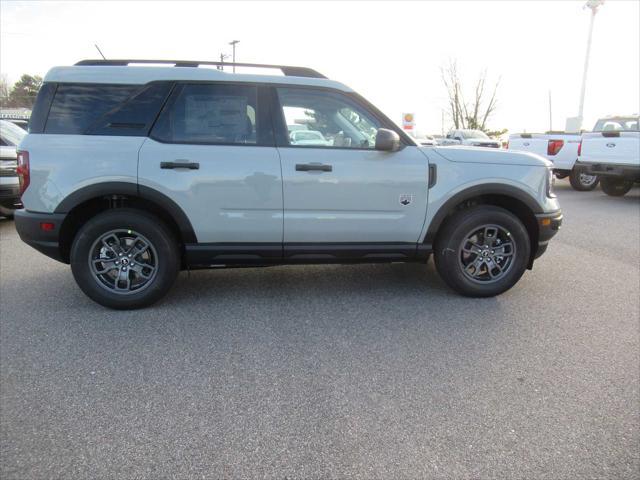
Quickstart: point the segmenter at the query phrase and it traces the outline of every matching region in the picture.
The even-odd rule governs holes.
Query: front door
[[[376,131],[382,127],[388,127],[380,117],[371,112],[355,98],[332,90],[301,87],[277,88],[280,115],[273,117],[285,133],[280,135],[278,149],[282,162],[284,201],[284,232],[285,254],[292,245],[309,244],[366,244],[416,244],[426,216],[428,186],[428,160],[416,146],[407,145],[395,153],[374,150]]]

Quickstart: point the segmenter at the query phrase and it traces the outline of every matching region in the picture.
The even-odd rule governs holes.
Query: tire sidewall
[[[102,213],[93,218],[81,227],[74,239],[70,253],[70,262],[73,275],[78,285],[85,294],[98,303],[109,308],[120,309],[132,309],[147,306],[155,302],[165,295],[174,282],[179,270],[179,258],[177,244],[172,234],[157,217],[147,213],[132,209],[118,209]],[[116,229],[130,229],[143,235],[153,244],[158,256],[158,271],[149,285],[139,292],[124,295],[111,292],[99,284],[90,269],[88,260],[90,250],[95,241],[109,231]]]
[[[586,186],[581,180],[581,174],[587,173],[583,169],[575,167],[571,172],[569,176],[570,183],[573,189],[580,191],[589,191],[593,190],[598,186],[600,179],[595,174],[596,180],[592,183]]]
[[[629,192],[633,186],[633,182],[622,179],[616,178],[603,178],[601,181],[601,187],[604,193],[610,196],[622,196]]]
[[[464,210],[452,217],[445,227],[436,244],[435,260],[439,272],[447,284],[463,295],[478,297],[485,297],[497,295],[511,288],[520,278],[528,266],[531,249],[531,245],[528,232],[520,220],[505,209],[492,206],[479,206],[468,210]],[[467,234],[475,228],[485,224],[494,224],[502,227],[510,232],[516,247],[516,254],[509,272],[502,278],[495,282],[483,284],[472,281],[463,273],[458,257],[460,246]]]

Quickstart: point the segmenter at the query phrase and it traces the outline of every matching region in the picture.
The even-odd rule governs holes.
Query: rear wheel
[[[569,175],[570,185],[571,183],[572,188],[578,191],[590,191],[596,188],[599,182],[599,179],[597,175],[590,175],[586,173],[580,168],[574,168]]]
[[[176,240],[160,219],[150,214],[133,209],[116,209],[99,214],[86,223],[78,232],[73,242],[70,254],[71,267],[75,280],[84,293],[99,304],[113,309],[133,309],[147,306],[155,302],[165,295],[172,285],[179,270],[179,250]]]
[[[633,182],[627,180],[616,178],[602,178],[601,183],[601,187],[604,193],[610,196],[623,196],[630,191],[633,186]]]
[[[449,219],[437,238],[434,256],[436,267],[443,280],[452,288],[465,296],[480,297],[488,297],[497,295],[511,288],[522,276],[528,264],[531,246],[527,230],[518,218],[506,210],[495,206],[481,205],[457,213]]]

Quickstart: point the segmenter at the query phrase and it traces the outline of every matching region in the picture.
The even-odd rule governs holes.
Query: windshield
[[[3,142],[10,146],[17,146],[21,141],[26,134],[24,130],[10,122],[5,120],[0,120],[0,137],[2,138]]]
[[[465,139],[471,139],[476,138],[489,139],[489,137],[483,132],[479,130],[466,130],[462,132],[462,133]]]
[[[639,117],[618,117],[616,118],[599,119],[593,129],[594,132],[609,131],[639,131]]]

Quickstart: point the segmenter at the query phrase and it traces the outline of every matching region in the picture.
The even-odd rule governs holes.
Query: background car
[[[19,183],[19,179],[17,173],[17,147],[27,132],[10,121],[4,120],[0,120],[0,215],[7,217],[12,217],[15,210],[22,207],[20,202]]]
[[[451,130],[440,144],[443,145],[456,145],[475,146],[497,148],[501,148],[501,142],[497,140],[492,139],[480,130],[466,129]]]
[[[332,142],[328,140],[323,136],[321,132],[312,130],[297,130],[290,133],[291,144],[296,145],[306,145],[323,146],[327,146],[332,145]]]

